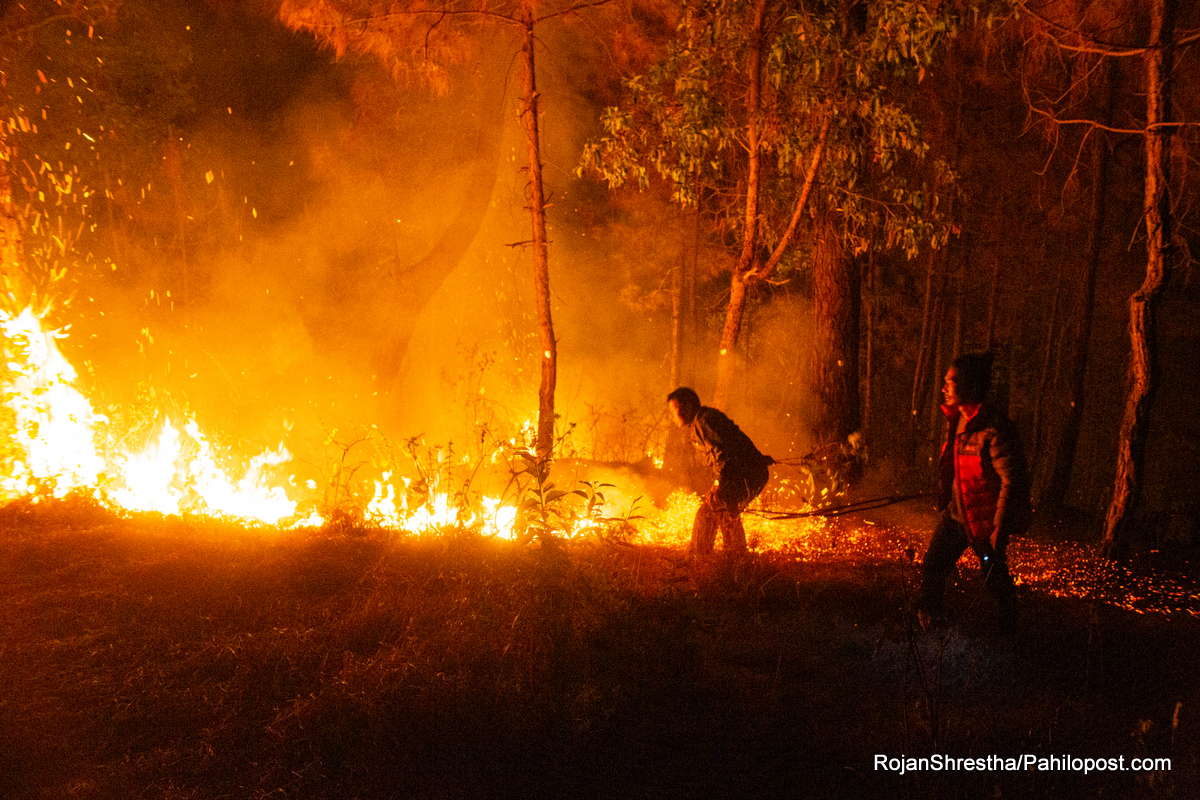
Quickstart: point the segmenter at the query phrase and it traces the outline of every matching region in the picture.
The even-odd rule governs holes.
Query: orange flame
[[[65,338],[63,331],[43,331],[41,320],[30,307],[15,316],[0,311],[7,370],[3,399],[12,423],[10,453],[6,453],[4,474],[0,474],[0,493],[10,498],[46,492],[59,499],[76,490],[122,509],[177,514],[189,511],[275,524],[296,515],[296,505],[281,487],[265,485],[262,474],[264,466],[286,462],[291,457],[283,447],[256,457],[242,478],[232,481],[218,465],[211,446],[193,419],[185,423],[185,434],[193,446],[185,449],[179,432],[169,419],[165,420],[159,437],[137,453],[123,452],[103,455],[96,449],[101,427],[109,424],[108,418],[94,411],[89,401],[73,386],[77,373],[59,351],[55,340]]]
[[[15,317],[0,311],[0,327],[6,340],[5,353],[9,374],[3,400],[13,417],[13,443],[17,450],[7,475],[0,476],[0,486],[7,495],[20,496],[33,493],[44,487],[57,499],[78,488],[95,486],[105,462],[96,454],[93,441],[94,429],[108,420],[94,412],[89,402],[72,387],[77,373],[58,351],[55,340],[66,335],[59,332],[46,333],[30,307]]]
[[[163,413],[158,434],[137,452],[115,448],[109,452],[98,442],[117,441],[108,418],[96,412],[74,385],[77,373],[59,351],[55,341],[66,337],[65,331],[44,331],[40,316],[29,307],[15,317],[0,311],[0,347],[8,370],[0,376],[0,500],[84,493],[115,509],[174,515],[188,513],[231,518],[247,522],[296,527],[322,526],[326,521],[314,510],[303,515],[283,485],[269,481],[270,470],[292,459],[284,445],[255,457],[240,478],[233,478],[219,465],[216,451],[193,418],[180,425]],[[459,495],[440,489],[436,478],[423,492],[423,503],[411,506],[407,478],[401,491],[389,472],[375,483],[374,496],[364,509],[365,520],[382,528],[422,533],[453,527],[470,528],[497,538],[514,539],[520,513],[515,500],[480,495],[468,504]],[[625,531],[643,541],[675,546],[687,543],[698,500],[692,493],[676,492],[665,510],[640,517],[637,532]],[[568,537],[587,536],[620,513],[615,491],[585,512],[567,512],[557,519],[555,534]],[[535,426],[531,420],[510,443],[516,449],[528,448]],[[759,538],[765,543],[784,534],[780,531]],[[561,497],[579,492],[555,492]]]

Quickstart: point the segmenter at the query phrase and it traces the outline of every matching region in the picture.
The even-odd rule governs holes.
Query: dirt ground
[[[0,509],[0,686],[0,795],[9,798],[369,798],[1194,797],[1200,787],[1200,634],[1195,593],[1181,577],[1150,573],[1103,578],[1114,588],[1107,596],[1054,576],[1054,563],[1085,577],[1087,546],[1046,525],[1013,551],[1021,588],[1022,626],[1015,636],[998,631],[977,570],[965,562],[949,590],[951,624],[931,634],[915,630],[910,609],[928,512],[894,507],[820,527],[807,545],[763,551],[746,560],[686,561],[678,547],[593,541],[540,549],[461,535],[421,538],[247,530],[209,522],[154,518],[121,519],[84,507]],[[1153,593],[1159,610],[1137,609]]]

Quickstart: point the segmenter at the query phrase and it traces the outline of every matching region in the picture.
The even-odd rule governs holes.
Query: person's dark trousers
[[[710,555],[714,549],[716,536],[718,529],[722,533],[724,549],[732,553],[745,553],[747,549],[746,535],[739,513],[735,510],[731,511],[724,508],[714,508],[707,499],[701,503],[694,520],[689,552],[695,555]]]
[[[958,560],[969,546],[973,549],[980,560],[985,577],[985,585],[998,603],[1000,622],[1007,627],[1016,624],[1016,591],[1007,563],[1004,548],[995,551],[986,540],[971,540],[961,523],[944,514],[933,534],[923,560],[921,595],[919,607],[935,619],[944,617],[944,586]]]
[[[733,475],[715,488],[715,492],[704,498],[694,520],[689,552],[696,555],[707,555],[713,552],[717,530],[721,531],[725,550],[734,553],[745,553],[748,549],[744,527],[740,515],[747,505],[765,488],[770,476],[768,464],[762,463]]]

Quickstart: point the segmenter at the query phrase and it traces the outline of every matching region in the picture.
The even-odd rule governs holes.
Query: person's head
[[[991,372],[994,355],[990,352],[964,354],[955,358],[945,377],[943,392],[945,403],[950,406],[975,405],[983,401],[991,385]]]
[[[675,425],[679,427],[690,425],[695,418],[701,406],[699,398],[695,391],[687,387],[679,387],[670,393],[667,398],[672,420]]]

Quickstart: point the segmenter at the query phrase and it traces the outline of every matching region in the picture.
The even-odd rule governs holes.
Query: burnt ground
[[[1020,632],[1012,637],[996,629],[976,571],[965,565],[950,592],[952,625],[931,634],[914,630],[909,608],[918,570],[902,547],[839,548],[865,521],[841,518],[824,553],[762,552],[748,561],[685,562],[677,548],[595,541],[558,548],[521,547],[461,533],[429,538],[246,530],[209,521],[115,517],[80,502],[0,509],[0,796],[7,798],[552,798],[1195,797],[1200,786],[1200,626],[1193,596],[1179,598],[1178,608],[1147,613],[1049,581],[1055,555],[1077,557],[1069,529],[1046,529],[1028,546]],[[1013,769],[987,762],[902,773],[875,768],[877,757],[1019,758],[1113,759],[1126,770]],[[883,513],[866,527],[876,536],[903,543],[903,524]],[[1170,769],[1132,771],[1132,758],[1170,758]]]

